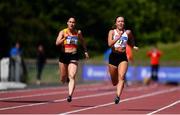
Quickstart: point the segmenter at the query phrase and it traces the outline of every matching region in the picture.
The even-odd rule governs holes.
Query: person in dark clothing
[[[20,43],[18,42],[16,42],[14,47],[11,48],[10,53],[10,81],[21,82],[22,71],[21,62],[22,64],[22,59],[21,57],[22,51],[20,47]]]
[[[41,84],[41,77],[44,66],[46,62],[46,58],[44,49],[43,45],[40,44],[37,48],[37,63],[36,61],[37,67],[37,80],[36,84],[39,85]]]

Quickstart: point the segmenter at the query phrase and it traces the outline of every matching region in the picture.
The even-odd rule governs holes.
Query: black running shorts
[[[113,65],[117,67],[118,67],[119,64],[123,61],[127,61],[128,63],[127,55],[126,57],[126,52],[118,53],[112,51],[109,57],[109,64]]]
[[[79,59],[78,53],[67,53],[61,52],[59,58],[59,62],[66,64],[68,64],[73,60],[78,61]]]

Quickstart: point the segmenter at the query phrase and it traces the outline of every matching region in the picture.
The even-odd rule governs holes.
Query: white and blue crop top
[[[119,41],[118,39],[114,45],[115,48],[121,47],[122,48],[126,48],[127,43],[128,39],[128,35],[127,35],[125,30],[124,33],[120,36],[115,28],[114,31],[113,39],[119,38]]]

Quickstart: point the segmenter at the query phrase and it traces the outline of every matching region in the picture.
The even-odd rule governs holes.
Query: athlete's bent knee
[[[119,82],[112,82],[113,86],[116,86],[118,83]]]
[[[118,76],[119,80],[124,81],[125,80],[125,76],[119,76],[119,78]]]

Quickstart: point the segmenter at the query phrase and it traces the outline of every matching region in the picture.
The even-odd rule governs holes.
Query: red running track
[[[147,115],[156,114],[180,114],[180,86],[174,86],[159,84],[152,84],[148,86],[138,85],[133,85],[129,87],[125,87],[119,104],[115,105],[113,101],[115,96],[115,87],[108,83],[98,83],[94,84],[78,85],[77,86],[74,93],[73,100],[71,103],[66,102],[67,90],[67,86],[55,87],[36,89],[28,89],[12,91],[4,91],[0,92],[0,114],[149,114]]]

